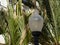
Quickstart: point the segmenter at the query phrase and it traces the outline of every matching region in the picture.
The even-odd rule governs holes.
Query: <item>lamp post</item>
[[[39,14],[39,12],[36,8],[35,10],[29,18],[29,26],[32,32],[32,35],[34,39],[34,45],[39,45],[39,40],[38,40],[40,35],[41,29],[42,31],[43,23],[43,19]]]

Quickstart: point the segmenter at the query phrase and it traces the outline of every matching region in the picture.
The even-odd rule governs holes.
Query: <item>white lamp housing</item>
[[[29,26],[32,32],[33,31],[41,31],[43,26],[43,17],[40,16],[38,10],[35,10],[31,16],[29,18]]]

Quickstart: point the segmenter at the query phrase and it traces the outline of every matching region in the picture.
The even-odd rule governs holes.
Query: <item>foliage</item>
[[[22,0],[18,0],[18,3],[17,0],[13,1],[15,0],[12,0],[12,2],[10,5],[8,2],[8,5],[7,10],[9,11],[6,11],[2,9],[0,11],[0,33],[5,35],[6,45],[28,45],[29,42],[32,42],[33,44],[33,39],[31,35],[31,32],[28,25],[28,19],[31,14],[31,11],[30,13],[24,12],[23,13],[22,6]],[[44,21],[44,25],[41,33],[43,34],[40,35],[40,39],[39,40],[42,45],[58,45],[60,40],[60,36],[59,32],[60,34],[59,28],[60,30],[60,4],[59,0],[37,0],[39,3],[40,9],[40,13],[42,17],[43,15]],[[13,8],[15,8],[14,5],[15,3],[16,5],[16,9]]]

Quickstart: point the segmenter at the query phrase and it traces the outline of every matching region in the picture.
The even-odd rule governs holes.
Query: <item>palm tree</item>
[[[30,10],[27,11],[27,12],[22,9],[22,0],[17,0],[19,1],[15,0],[16,1],[12,0],[10,3],[8,2],[7,10],[4,10],[3,7],[0,11],[0,33],[3,34],[4,34],[5,42],[6,40],[6,45],[28,45],[29,42],[33,43],[33,37],[32,37],[30,29],[29,30],[28,20],[29,16],[34,12],[29,11],[35,9],[33,8],[36,7],[37,8],[35,5],[36,1],[36,0],[31,1],[33,0],[28,1],[28,2],[32,1],[34,5],[34,6],[32,4],[31,6],[29,9],[29,6],[29,5],[26,6],[25,4],[24,6],[28,7],[29,10],[30,8]],[[44,25],[41,33],[43,34],[40,35],[40,39],[39,40],[42,45],[59,45],[60,38],[60,34],[58,33],[60,33],[59,28],[60,30],[60,22],[59,18],[60,20],[60,15],[59,10],[60,12],[60,5],[59,7],[60,3],[59,0],[37,0],[39,4],[39,7],[40,15],[43,16],[44,20]],[[33,9],[31,9],[31,8],[32,6]]]

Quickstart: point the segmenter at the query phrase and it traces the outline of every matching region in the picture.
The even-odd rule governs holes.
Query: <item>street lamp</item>
[[[36,8],[35,10],[31,16],[29,18],[29,26],[32,32],[32,35],[34,39],[34,45],[39,45],[39,41],[38,41],[40,34],[41,31],[43,26],[43,21],[44,23],[42,16],[39,15],[39,12]]]

